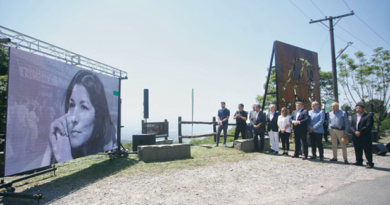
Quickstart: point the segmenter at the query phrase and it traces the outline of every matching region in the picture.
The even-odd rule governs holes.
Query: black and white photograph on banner
[[[10,54],[8,100],[8,108],[5,172],[6,176],[43,167],[100,152],[109,151],[117,148],[116,139],[118,108],[118,79],[113,77],[47,58],[16,49],[11,48]]]

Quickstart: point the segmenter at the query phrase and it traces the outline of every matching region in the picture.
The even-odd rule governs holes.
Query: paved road
[[[296,204],[305,204],[328,205],[345,205],[349,204],[360,205],[366,205],[377,204],[381,205],[390,204],[390,177],[388,174],[387,176],[374,179],[374,180],[359,181],[345,186],[333,191],[326,193],[314,198],[310,198],[299,202]]]

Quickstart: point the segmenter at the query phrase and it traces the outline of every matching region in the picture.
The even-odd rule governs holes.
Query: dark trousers
[[[237,126],[235,131],[234,140],[237,140],[240,133],[241,133],[242,139],[246,139],[246,133],[247,129],[246,131],[246,126],[241,127]]]
[[[247,128],[247,129],[249,133],[251,138],[253,138],[253,132],[251,123],[248,123]],[[249,136],[246,137],[249,138]]]
[[[326,126],[324,122],[324,131],[323,136],[325,141],[328,142],[328,126],[327,124]]]
[[[219,144],[219,140],[221,131],[223,130],[224,134],[223,138],[224,136],[223,144],[226,144],[227,130],[228,126],[227,124],[225,125],[221,125],[223,126],[219,125],[218,128],[216,143],[217,145]]]
[[[356,157],[356,161],[359,163],[362,163],[363,161],[363,149],[367,160],[368,164],[369,164],[373,165],[372,160],[373,157],[372,152],[372,141],[371,136],[364,136],[360,135],[360,137],[353,136],[353,141],[355,152]]]
[[[289,137],[291,133],[285,132],[283,133],[279,132],[279,137],[280,137],[282,142],[282,146],[283,150],[285,150],[289,151]]]
[[[317,156],[316,153],[316,149],[318,145],[319,153],[320,158],[323,158],[324,148],[323,150],[322,137],[323,133],[315,133],[311,132],[310,135],[310,139],[312,150],[312,154],[313,156]]]
[[[303,153],[306,158],[308,157],[308,150],[307,137],[307,133],[305,132],[298,132],[294,131],[295,141],[295,151],[294,155],[296,156],[300,155],[298,154],[301,147],[302,146],[303,148]]]
[[[254,143],[255,151],[258,152],[258,151],[263,152],[265,142],[264,144],[264,132],[259,132],[261,133],[255,132],[253,132],[254,136],[254,141],[253,139]],[[258,136],[260,136],[260,147],[259,149]]]

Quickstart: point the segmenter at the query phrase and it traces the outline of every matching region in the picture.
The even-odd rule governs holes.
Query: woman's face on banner
[[[72,148],[78,148],[88,141],[91,137],[94,126],[95,116],[95,110],[90,100],[89,95],[85,87],[81,85],[76,84],[73,89],[71,96],[69,100],[68,121],[68,132]]]

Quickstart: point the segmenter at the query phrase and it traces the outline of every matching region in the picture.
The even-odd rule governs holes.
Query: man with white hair
[[[337,102],[333,102],[331,106],[333,112],[329,112],[329,117],[328,121],[329,125],[329,130],[331,137],[333,154],[333,158],[329,160],[332,161],[337,161],[337,140],[341,141],[344,136],[348,137],[348,133],[350,128],[350,124],[348,118],[347,113],[340,110],[339,109],[339,105]],[[341,143],[339,144],[341,144],[344,162],[345,164],[349,164],[347,156],[347,149],[345,144]]]
[[[276,108],[275,104],[271,104],[270,107],[270,112],[266,114],[268,115],[266,117],[268,128],[268,134],[270,139],[271,145],[271,149],[270,153],[273,154],[277,155],[279,151],[279,137],[277,121],[279,116],[279,112],[275,110],[277,109]]]
[[[318,146],[320,162],[321,161],[323,161],[324,155],[324,151],[322,141],[322,135],[324,132],[323,125],[325,117],[325,115],[323,111],[319,109],[319,102],[315,101],[312,104],[312,109],[309,113],[310,120],[308,124],[308,128],[309,132],[311,145],[312,149],[312,155],[309,159],[316,159],[317,157],[316,153],[316,149]]]

